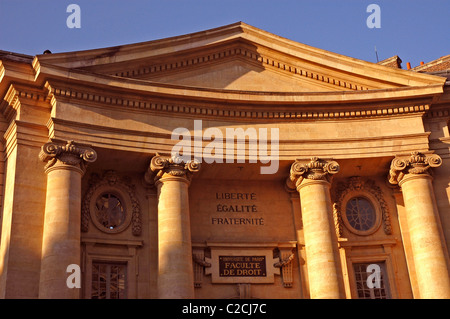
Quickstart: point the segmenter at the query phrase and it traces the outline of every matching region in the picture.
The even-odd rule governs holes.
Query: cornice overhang
[[[35,74],[34,70],[31,65],[33,58],[25,55],[10,52],[0,51],[0,101],[5,98],[5,96],[11,85],[12,84],[19,84],[30,85],[35,86],[34,79],[35,81]]]
[[[432,100],[442,92],[442,87],[437,86],[420,88],[403,88],[384,90],[344,92],[286,93],[250,92],[204,89],[157,84],[144,81],[117,79],[113,77],[103,76],[96,77],[94,81],[87,82],[85,77],[91,75],[71,73],[70,80],[64,77],[59,78],[53,77],[46,80],[47,97],[53,106],[59,101],[78,104],[84,107],[97,107],[164,116],[188,118],[208,118],[216,120],[247,121],[262,121],[333,120],[351,118],[361,118],[387,116],[422,115],[429,111]]]
[[[66,85],[68,89],[78,86],[102,90],[106,89],[112,93],[117,92],[145,95],[149,97],[154,97],[180,99],[184,101],[239,104],[278,105],[326,104],[330,105],[337,104],[362,103],[366,102],[375,103],[398,100],[428,98],[434,98],[443,93],[443,84],[370,90],[358,91],[307,92],[271,92],[249,91],[205,88],[176,85],[98,74],[94,74],[78,70],[74,70],[43,64],[35,65],[37,72],[37,78],[41,76],[40,82],[58,82]]]
[[[23,102],[24,103],[37,107],[47,109],[50,107],[49,100],[47,101],[48,95],[42,88],[30,85],[18,83],[15,83],[10,85],[8,89],[3,96],[3,100],[0,100],[0,112],[9,124],[13,119],[19,119],[16,116]]]
[[[25,66],[19,66],[26,72],[21,75],[24,81],[35,87],[48,89],[47,100],[54,104],[57,99],[70,99],[88,105],[125,108],[147,112],[168,113],[177,116],[204,116],[246,119],[325,119],[397,115],[428,112],[431,104],[438,103],[443,95],[446,78],[432,75],[391,68],[344,56],[298,43],[242,23],[231,25],[182,36],[111,48],[64,53],[39,55]],[[206,54],[214,58],[222,58],[212,48],[228,48],[231,43],[234,47],[235,58],[250,62],[262,62],[265,67],[288,73],[296,81],[301,78],[317,83],[317,91],[310,92],[262,91],[199,87],[158,82],[154,80],[133,78],[96,72],[89,68],[90,65],[108,66],[131,62],[151,57],[161,57],[161,65],[168,62],[167,57],[179,57],[187,50],[196,54]],[[4,86],[14,80],[8,76],[8,69],[0,60],[0,85]],[[259,56],[245,49],[251,44],[264,49],[257,52]],[[279,61],[265,59],[265,52],[278,54]],[[311,64],[324,72],[311,74]],[[333,83],[341,76],[346,77],[344,83]],[[365,82],[378,84],[376,88],[360,84]],[[168,71],[178,72],[178,64]],[[307,67],[302,71],[300,63],[304,63]]]

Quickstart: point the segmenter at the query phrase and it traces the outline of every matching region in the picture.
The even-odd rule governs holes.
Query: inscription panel
[[[258,206],[256,205],[257,201],[257,193],[228,192],[216,192],[214,200],[218,201],[215,213],[222,213],[211,216],[211,225],[252,225],[259,226],[264,225],[264,218],[259,215]]]
[[[211,241],[219,242],[232,240],[234,242],[246,242],[250,240],[254,242],[281,241],[287,241],[296,240],[295,228],[291,226],[294,222],[292,210],[292,205],[289,194],[286,192],[282,183],[269,181],[239,181],[203,180],[194,178],[189,189],[189,194],[192,241],[197,242]]]
[[[274,274],[280,274],[279,268],[274,267],[274,264],[280,260],[277,258],[273,258],[273,249],[263,248],[256,248],[252,249],[239,247],[219,248],[211,247],[211,258],[205,258],[206,261],[211,264],[211,267],[205,268],[205,274],[212,276],[212,283],[274,283]]]
[[[252,277],[266,277],[266,260],[265,256],[219,256],[219,277],[243,277],[247,276]]]

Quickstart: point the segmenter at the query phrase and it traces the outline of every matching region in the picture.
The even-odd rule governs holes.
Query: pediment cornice
[[[156,59],[150,59],[129,64],[126,67],[114,66],[111,70],[106,67],[102,70],[96,70],[102,73],[127,78],[132,78],[146,80],[158,81],[159,77],[186,72],[195,71],[199,68],[221,63],[232,60],[240,60],[260,68],[281,73],[299,81],[299,86],[302,80],[307,80],[324,87],[324,90],[365,90],[374,89],[382,87],[381,83],[376,83],[368,78],[352,76],[348,74],[340,74],[335,70],[306,61],[300,61],[288,55],[273,51],[267,48],[255,47],[251,44],[243,41],[235,41],[226,45],[188,53]],[[391,86],[401,86],[394,83],[390,83]],[[387,81],[383,85],[390,85]]]
[[[40,64],[50,65],[96,73],[128,78],[147,79],[151,81],[158,81],[158,76],[163,73],[185,72],[208,64],[217,63],[232,58],[238,59],[290,76],[292,81],[303,80],[313,81],[323,88],[330,90],[344,90],[349,91],[393,88],[407,86],[444,85],[445,78],[398,69],[395,69],[345,56],[289,40],[240,22],[226,26],[186,35],[141,43],[101,49],[64,53],[37,55],[33,63],[36,70]]]

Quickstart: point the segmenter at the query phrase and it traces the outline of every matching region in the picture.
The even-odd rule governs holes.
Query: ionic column
[[[190,182],[193,173],[198,172],[200,168],[200,164],[193,162],[186,163],[179,161],[175,161],[171,158],[158,155],[152,158],[149,170],[146,175],[146,180],[152,183],[154,182],[158,192],[158,263],[159,267],[158,278],[158,297],[162,299],[173,299],[194,298],[194,290],[191,237],[188,189]]]
[[[332,205],[330,195],[330,183],[332,175],[339,171],[339,166],[337,162],[321,160],[313,157],[309,163],[303,163],[297,160],[291,166],[289,183],[291,188],[295,187],[300,194],[301,210],[305,243],[306,256],[307,258],[306,263],[308,272],[310,295],[311,299],[333,299],[342,298],[340,286],[340,274],[338,266],[337,253],[337,241],[334,229],[332,215]]]
[[[410,157],[402,158],[397,157],[391,163],[389,178],[390,183],[399,185],[402,191],[406,212],[406,218],[409,230],[413,257],[420,294],[420,298],[427,299],[433,298],[444,299],[450,299],[450,287],[449,274],[444,249],[445,245],[442,241],[440,235],[440,221],[438,212],[430,173],[432,167],[439,167],[442,163],[442,159],[436,154],[425,154],[417,152],[413,152]]]
[[[80,265],[80,236],[81,214],[81,179],[86,167],[87,163],[95,161],[97,156],[95,151],[88,146],[75,143],[71,141],[65,142],[55,141],[44,144],[39,155],[42,161],[46,162],[45,171],[47,175],[47,188],[43,235],[39,292],[39,298],[48,299],[64,299],[79,298],[79,289],[67,287],[66,279],[71,274],[66,272],[68,265],[73,264]]]

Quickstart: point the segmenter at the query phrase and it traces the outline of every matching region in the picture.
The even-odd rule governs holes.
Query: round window
[[[96,218],[99,224],[109,230],[113,230],[125,223],[126,215],[123,203],[119,197],[112,193],[104,193],[97,197],[96,204]]]
[[[371,229],[375,226],[376,222],[376,214],[375,209],[371,202],[367,199],[363,197],[354,197],[349,200],[346,205],[346,216],[347,220],[351,227],[359,231],[367,231]]]

